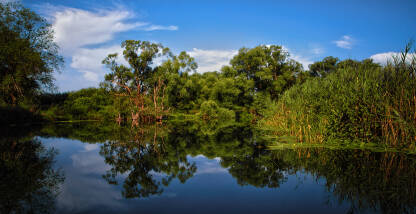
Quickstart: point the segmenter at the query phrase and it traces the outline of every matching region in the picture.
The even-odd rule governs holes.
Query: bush
[[[235,115],[234,111],[225,108],[219,107],[217,103],[216,102],[212,100],[207,100],[209,101],[205,101],[201,104],[200,113],[201,118],[205,120],[210,120],[214,119],[221,120],[234,120],[235,116]]]

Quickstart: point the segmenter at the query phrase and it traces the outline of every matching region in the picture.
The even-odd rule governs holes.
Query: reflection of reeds
[[[395,152],[372,152],[365,150],[349,150],[317,148],[296,148],[292,150],[285,150],[275,151],[276,158],[283,162],[289,162],[291,173],[296,173],[299,171],[310,173],[317,178],[325,178],[327,190],[333,194],[341,201],[347,201],[351,203],[357,211],[362,211],[366,209],[374,209],[374,211],[382,213],[414,213],[416,209],[416,161],[413,156]]]

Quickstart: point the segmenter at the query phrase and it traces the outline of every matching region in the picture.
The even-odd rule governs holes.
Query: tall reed
[[[395,57],[393,61],[384,66],[377,65],[370,60],[365,60],[360,62],[344,63],[334,72],[323,78],[318,77],[312,78],[301,84],[296,85],[284,93],[274,108],[274,115],[265,119],[265,124],[272,128],[276,136],[294,136],[298,142],[319,143],[338,141],[345,142],[373,143],[390,147],[415,149],[416,139],[416,54],[410,54],[410,46],[408,45],[400,56]]]

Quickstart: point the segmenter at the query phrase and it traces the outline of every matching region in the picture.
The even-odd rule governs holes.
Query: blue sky
[[[61,46],[61,53],[65,58],[65,67],[61,74],[56,75],[56,82],[60,91],[75,90],[86,87],[97,86],[107,71],[100,63],[103,57],[110,53],[121,51],[120,44],[125,39],[146,40],[161,43],[176,52],[187,51],[195,58],[199,65],[199,72],[218,70],[242,47],[252,47],[263,44],[283,45],[293,57],[305,66],[326,56],[335,56],[342,59],[350,58],[359,60],[369,58],[381,63],[403,48],[406,42],[416,38],[416,1],[412,0],[383,1],[379,0],[343,1],[339,0],[325,1],[293,0],[289,1],[178,1],[161,1],[157,0],[147,1],[112,1],[22,0],[24,5],[47,17],[53,25],[56,35],[56,42]]]

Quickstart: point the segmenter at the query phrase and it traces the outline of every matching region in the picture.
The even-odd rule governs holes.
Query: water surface
[[[415,213],[416,201],[416,160],[414,155],[388,152],[374,152],[363,150],[333,150],[321,148],[288,149],[273,151],[266,149],[270,142],[264,138],[262,133],[249,126],[238,124],[207,124],[181,121],[169,123],[163,126],[123,127],[112,124],[87,123],[11,129],[2,131],[0,206],[2,213],[205,213]]]

